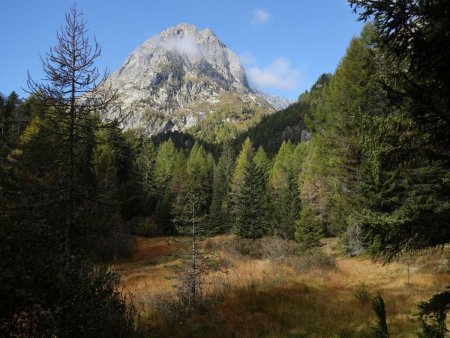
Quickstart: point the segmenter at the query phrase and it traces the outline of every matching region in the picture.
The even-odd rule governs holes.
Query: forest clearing
[[[66,2],[53,1],[51,6],[11,1],[4,3],[0,30],[8,32],[7,53],[0,53],[0,298],[0,338],[34,338],[261,337],[386,338],[395,337],[448,338],[450,319],[450,10],[450,0],[374,0],[266,2],[266,9],[257,1],[218,2],[166,0],[111,6],[111,2],[81,0],[66,9]],[[105,21],[105,7],[116,15]]]
[[[367,257],[347,257],[339,252],[337,238],[324,239],[322,250],[329,258],[306,262],[304,257],[279,258],[273,257],[254,258],[230,252],[227,243],[237,240],[232,236],[217,236],[200,242],[200,249],[204,257],[214,257],[214,263],[204,280],[205,306],[200,310],[174,321],[178,315],[176,309],[171,307],[176,300],[177,268],[183,265],[180,258],[187,245],[184,238],[170,237],[148,238],[138,236],[136,252],[132,258],[115,262],[114,267],[121,277],[123,292],[131,295],[139,314],[138,324],[153,336],[184,337],[372,337],[376,318],[370,300],[379,292],[386,302],[387,320],[392,337],[415,337],[418,330],[417,304],[427,299],[450,283],[449,268],[449,249],[423,252],[389,264],[374,261]],[[408,261],[410,273],[410,279],[408,284]]]

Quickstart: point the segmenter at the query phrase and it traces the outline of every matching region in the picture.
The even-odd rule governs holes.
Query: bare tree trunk
[[[74,132],[76,116],[75,101],[75,64],[76,60],[74,55],[72,62],[72,76],[71,87],[70,108],[69,115],[70,113],[69,136],[68,148],[69,158],[69,167],[68,190],[68,198],[69,202],[67,218],[67,225],[65,231],[65,240],[66,244],[65,247],[67,258],[70,254],[70,233],[72,230],[73,225],[74,201]],[[74,41],[71,42],[74,44]]]
[[[191,289],[192,297],[195,304],[196,299],[197,285],[197,281],[196,260],[196,247],[195,216],[195,204],[193,201],[192,206],[192,291]],[[194,201],[194,196],[192,196],[193,198],[192,200]]]

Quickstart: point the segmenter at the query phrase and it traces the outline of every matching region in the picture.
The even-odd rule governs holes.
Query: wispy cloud
[[[201,46],[197,41],[194,36],[187,34],[181,37],[172,37],[166,40],[161,41],[161,43],[166,49],[175,51],[181,54],[186,54],[192,56],[197,56],[201,54]]]
[[[299,87],[302,75],[301,71],[292,67],[288,59],[281,57],[274,60],[266,67],[262,68],[254,66],[248,69],[247,72],[250,83],[256,88],[289,90],[294,89]]]
[[[266,23],[270,20],[271,16],[270,12],[267,11],[262,9],[258,9],[253,12],[252,19],[252,23],[259,25],[265,24]]]
[[[239,55],[240,60],[242,64],[247,66],[252,65],[256,63],[256,58],[251,52],[247,51]]]

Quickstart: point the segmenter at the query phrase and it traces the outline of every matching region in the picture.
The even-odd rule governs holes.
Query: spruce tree
[[[223,232],[229,229],[232,222],[231,211],[231,202],[230,198],[231,180],[234,167],[234,155],[230,144],[226,142],[223,147],[222,151],[217,164],[214,168],[213,191],[213,195],[210,210],[209,224],[212,232]]]
[[[313,210],[306,205],[302,208],[295,233],[295,238],[302,248],[308,250],[317,247],[321,247],[322,229],[322,224],[318,221],[317,216]]]
[[[298,188],[298,184],[299,162],[296,158],[295,146],[289,141],[282,144],[276,156],[273,168],[271,174],[271,186],[273,198],[275,220],[273,233],[284,238],[294,239],[295,226],[300,210],[300,202]]]
[[[147,204],[153,204],[153,199],[155,198],[156,192],[155,168],[156,164],[156,152],[155,148],[153,144],[150,140],[144,139],[136,156],[135,163],[144,195],[144,199]]]
[[[236,206],[238,203],[238,198],[242,186],[244,181],[245,169],[249,162],[253,159],[254,155],[254,150],[252,142],[248,137],[242,145],[241,151],[236,159],[233,174],[231,179],[230,200],[232,201],[233,209],[233,223],[235,228],[237,225],[237,211]]]
[[[270,202],[268,192],[268,178],[266,173],[251,159],[247,164],[244,170],[244,177],[236,203],[236,211],[237,233],[239,237],[253,239],[260,238],[268,232],[270,224]]]

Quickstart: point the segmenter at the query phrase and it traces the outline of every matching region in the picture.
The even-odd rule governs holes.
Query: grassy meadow
[[[176,288],[184,263],[184,257],[188,252],[189,245],[185,238],[162,237],[158,238],[137,237],[137,250],[132,258],[114,262],[114,268],[120,274],[124,292],[128,294],[139,314],[134,323],[141,333],[150,337],[372,337],[376,319],[371,304],[372,297],[380,293],[386,304],[387,318],[391,337],[415,337],[418,330],[417,304],[450,284],[448,250],[424,252],[400,259],[389,264],[374,261],[367,257],[347,257],[339,252],[337,239],[326,239],[321,250],[308,254],[288,255],[289,248],[273,239],[262,244],[263,253],[254,256],[254,247],[247,249],[232,236],[218,236],[199,243],[202,260],[206,269],[202,284],[204,302],[199,309],[189,312],[184,312],[177,299]]]

